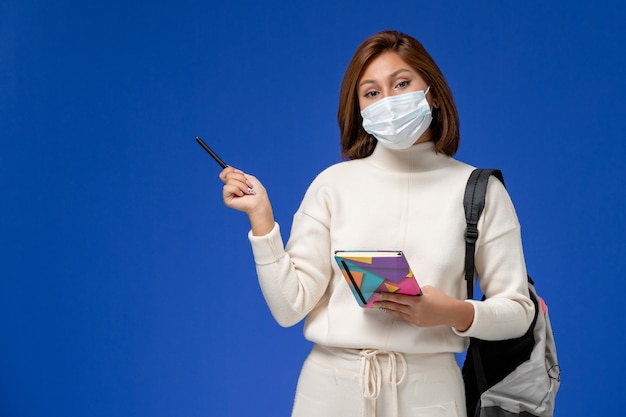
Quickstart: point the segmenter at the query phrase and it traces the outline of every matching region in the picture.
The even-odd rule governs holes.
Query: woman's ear
[[[437,98],[438,97],[433,94],[432,96],[431,94],[431,104],[432,108],[437,109],[439,108],[439,103]],[[432,95],[432,92],[431,93]]]

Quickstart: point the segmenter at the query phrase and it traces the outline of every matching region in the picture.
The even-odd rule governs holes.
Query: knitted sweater
[[[309,187],[295,216],[287,246],[283,246],[278,223],[265,237],[249,234],[262,292],[274,317],[281,326],[291,326],[305,318],[304,333],[307,340],[328,346],[348,348],[370,348],[409,353],[462,352],[466,347],[468,336],[491,340],[510,338],[523,334],[530,324],[534,310],[528,294],[519,223],[512,203],[504,187],[496,180],[489,182],[485,207],[480,221],[475,262],[483,293],[487,295],[487,301],[466,301],[474,304],[475,316],[472,325],[464,333],[447,326],[419,327],[379,311],[359,308],[334,259],[334,250],[403,250],[421,286],[431,285],[451,296],[461,299],[467,297],[464,276],[465,220],[462,202],[465,186],[472,167],[435,151],[431,141],[400,151],[377,146],[373,154],[366,158],[338,163],[321,172]]]

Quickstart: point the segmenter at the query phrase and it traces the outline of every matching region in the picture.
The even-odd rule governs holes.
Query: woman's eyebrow
[[[395,72],[391,74],[389,78],[394,78],[398,76],[400,74],[404,72],[411,72],[410,70],[405,68],[402,68],[395,71]]]
[[[359,84],[358,86],[359,88],[367,84],[376,84],[376,81],[372,80],[362,80]]]
[[[411,72],[410,70],[405,68],[402,68],[395,71],[391,74],[389,75],[389,79],[392,79],[396,77],[400,74],[404,72]],[[364,85],[369,84],[374,84],[377,82],[374,80],[363,80],[359,83],[358,87],[360,88]]]

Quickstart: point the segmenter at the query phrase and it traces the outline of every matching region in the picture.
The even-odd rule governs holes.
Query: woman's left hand
[[[441,325],[447,325],[455,328],[459,331],[464,331],[468,329],[472,323],[474,318],[474,308],[471,304],[449,296],[436,288],[431,286],[424,286],[422,289],[422,295],[418,296],[388,293],[381,293],[382,299],[378,304],[386,313],[402,319],[415,325],[421,327],[431,327]]]

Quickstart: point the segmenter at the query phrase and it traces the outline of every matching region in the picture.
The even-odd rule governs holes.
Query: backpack
[[[519,338],[497,341],[487,341],[471,337],[462,371],[465,386],[467,417],[552,417],[554,411],[555,399],[560,383],[560,369],[557,361],[556,346],[546,304],[537,294],[532,280],[529,275],[528,284],[530,297],[535,306],[535,316],[527,332]],[[477,225],[485,203],[485,195],[489,178],[493,176],[505,184],[500,170],[475,169],[469,177],[464,197],[464,206],[467,224],[466,233],[465,277],[467,284],[468,299],[473,299],[475,246],[479,231]]]

